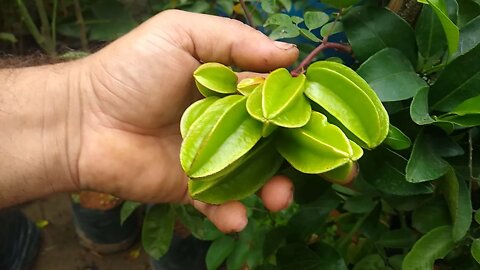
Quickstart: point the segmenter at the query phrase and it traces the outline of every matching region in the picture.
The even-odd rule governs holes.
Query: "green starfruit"
[[[321,113],[313,112],[308,123],[304,127],[293,129],[281,129],[277,139],[277,149],[282,156],[296,169],[305,173],[324,173],[332,170],[350,162],[358,160],[363,154],[363,150],[352,141],[350,141],[340,128],[327,122],[327,117]]]
[[[202,95],[206,97],[211,96],[224,96],[228,94],[233,94],[237,92],[237,82],[238,78],[231,68],[218,63],[205,63],[195,70],[194,75],[195,82],[197,87]]]
[[[183,139],[186,135],[191,126],[194,122],[197,118],[198,119],[201,114],[214,102],[220,98],[213,96],[212,96],[200,100],[194,103],[190,106],[187,109],[183,114],[180,123],[180,129],[182,137]]]
[[[261,87],[257,87],[249,96],[247,102],[247,109],[251,116],[260,121],[266,124],[266,126],[273,125],[289,128],[296,128],[305,125],[308,121],[311,114],[311,107],[309,101],[303,94],[305,82],[305,77],[303,74],[297,77],[293,78],[286,69],[282,68],[271,72]]]
[[[283,159],[276,151],[272,140],[270,138],[260,142],[250,151],[240,159],[235,162],[234,169],[229,171],[227,174],[221,175],[208,181],[200,181],[190,180],[188,185],[189,187],[189,193],[194,199],[213,204],[219,204],[233,200],[240,200],[253,194],[270,178],[276,173],[282,163]]]
[[[347,134],[350,133],[354,135],[353,140],[364,147],[371,149],[379,145],[386,137],[388,132],[389,122],[388,115],[381,102],[373,90],[359,75],[349,68],[341,64],[328,61],[321,61],[313,64],[307,69],[307,80],[305,94],[313,101],[319,105],[337,120],[344,127]]]
[[[246,97],[238,95],[231,95],[215,101],[207,108],[191,126],[186,135],[181,147],[180,156],[181,165],[186,173],[190,178],[198,178],[212,175],[224,169],[249,151],[258,141],[261,137],[262,133],[262,124],[249,116],[246,109]]]

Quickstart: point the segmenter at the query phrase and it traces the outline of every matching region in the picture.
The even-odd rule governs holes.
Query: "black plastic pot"
[[[112,253],[125,250],[133,244],[137,237],[139,230],[139,222],[138,215],[131,215],[121,226],[120,221],[120,212],[122,205],[120,204],[111,209],[105,210],[91,209],[83,207],[79,204],[74,202],[72,204],[73,220],[77,234],[82,245],[87,248],[100,253]]]
[[[177,235],[174,235],[168,252],[161,259],[157,260],[151,259],[151,266],[153,270],[202,270],[206,269],[205,258],[210,242],[208,241],[202,241],[190,236],[183,238]]]

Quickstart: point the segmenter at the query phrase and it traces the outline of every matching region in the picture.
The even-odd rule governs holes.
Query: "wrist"
[[[80,149],[80,124],[81,118],[80,101],[78,94],[82,63],[77,62],[59,64],[36,67],[6,70],[0,70],[1,81],[5,82],[0,88],[0,122],[2,126],[0,133],[0,180],[0,207],[62,191],[70,191],[78,189],[78,180],[76,160]]]

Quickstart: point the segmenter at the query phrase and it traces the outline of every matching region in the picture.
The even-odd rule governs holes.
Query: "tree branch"
[[[256,28],[255,27],[252,14],[246,5],[244,0],[239,0],[241,6],[244,12],[246,20],[247,20],[248,25],[249,25],[254,28]]]

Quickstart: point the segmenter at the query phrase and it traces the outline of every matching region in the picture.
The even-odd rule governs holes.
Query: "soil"
[[[84,248],[80,245],[77,238],[72,220],[72,215],[70,203],[70,197],[66,194],[59,194],[33,202],[23,207],[23,211],[29,218],[35,222],[44,223],[49,223],[41,229],[42,237],[42,242],[39,253],[36,259],[32,270],[50,270],[54,269],[77,270],[149,270],[150,268],[148,255],[142,249],[138,240],[131,248],[123,252],[115,254],[102,255]]]

